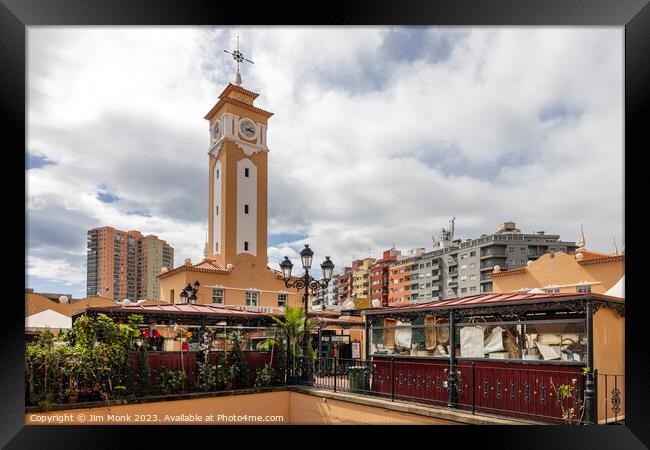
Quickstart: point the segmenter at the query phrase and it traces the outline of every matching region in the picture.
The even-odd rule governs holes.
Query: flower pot
[[[70,394],[72,395],[68,395],[67,400],[68,398],[68,403],[76,403],[78,399],[78,394],[73,394],[75,395]]]

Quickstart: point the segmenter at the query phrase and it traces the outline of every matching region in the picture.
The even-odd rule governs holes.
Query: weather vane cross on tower
[[[233,56],[233,58],[237,63],[237,73],[235,81],[235,85],[241,85],[242,81],[239,68],[240,68],[240,63],[245,61],[254,64],[253,60],[246,59],[243,54],[239,49],[239,36],[237,36],[237,48],[235,51],[231,52],[224,50],[224,52],[229,54]]]

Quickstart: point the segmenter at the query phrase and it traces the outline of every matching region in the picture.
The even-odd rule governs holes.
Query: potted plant
[[[65,394],[69,403],[76,403],[78,399],[78,397],[79,391],[75,388],[69,388],[65,390]]]

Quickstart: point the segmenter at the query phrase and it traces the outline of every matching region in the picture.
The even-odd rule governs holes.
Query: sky
[[[243,87],[260,94],[254,105],[274,113],[269,122],[269,265],[276,268],[285,254],[298,263],[298,251],[308,242],[318,263],[329,255],[338,269],[391,247],[432,249],[432,239],[455,217],[456,238],[467,239],[495,232],[500,223],[513,220],[523,232],[545,231],[575,242],[582,224],[590,250],[610,252],[614,237],[619,249],[624,248],[623,221],[623,27],[538,28],[352,27],[28,27],[26,189],[26,286],[39,291],[85,296],[86,232],[101,225],[157,235],[175,247],[175,266],[187,258],[200,262],[207,233],[208,158],[209,130],[204,118],[227,83],[235,80],[236,64],[223,50],[234,50],[239,34],[241,51],[255,64],[242,64]]]

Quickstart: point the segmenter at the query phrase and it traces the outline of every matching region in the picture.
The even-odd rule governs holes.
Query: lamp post
[[[197,279],[193,286],[189,283],[187,285],[181,292],[179,295],[183,303],[188,303],[195,304],[197,300],[197,294],[200,284]]]
[[[313,257],[313,252],[306,243],[304,248],[300,253],[302,265],[305,272],[301,277],[291,279],[291,273],[293,265],[286,255],[280,265],[282,271],[284,282],[286,287],[291,288],[295,287],[298,291],[304,288],[303,298],[304,302],[305,326],[303,338],[303,357],[301,362],[302,376],[302,381],[309,381],[309,335],[306,328],[308,313],[309,289],[315,291],[321,288],[326,288],[332,276],[334,265],[327,255],[325,260],[321,265],[323,276],[322,281],[317,280],[309,275]]]

